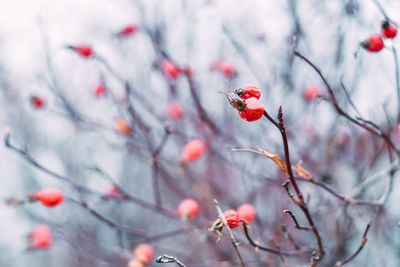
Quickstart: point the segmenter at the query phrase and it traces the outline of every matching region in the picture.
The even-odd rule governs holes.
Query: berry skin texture
[[[30,98],[30,102],[33,108],[37,109],[41,109],[45,107],[46,103],[46,100],[44,98],[37,96],[31,96]]]
[[[148,244],[140,244],[134,249],[133,254],[135,258],[136,259],[145,265],[147,265],[151,263],[153,259],[154,255],[154,250],[152,246]]]
[[[115,128],[116,132],[122,135],[128,136],[132,135],[133,131],[133,130],[130,125],[127,121],[121,118],[119,118],[115,120]]]
[[[178,120],[182,118],[184,113],[182,107],[177,103],[172,103],[168,105],[167,111],[168,117],[172,119]]]
[[[247,99],[253,97],[257,98],[258,100],[261,96],[261,91],[259,87],[255,85],[247,85],[244,89],[240,89],[236,90],[237,93],[241,99]]]
[[[228,210],[226,210],[223,214],[230,228],[233,229],[239,226],[240,224],[240,218],[238,212],[234,210],[230,209]]]
[[[241,220],[243,220],[248,223],[251,223],[254,219],[256,215],[256,211],[254,207],[250,204],[242,204],[238,209],[238,213]]]
[[[127,37],[132,35],[136,33],[138,29],[139,28],[135,25],[131,24],[132,25],[128,25],[123,28],[118,32],[118,36],[123,37]]]
[[[36,200],[40,201],[44,206],[50,207],[54,207],[62,203],[64,199],[64,195],[63,194],[59,189],[53,188],[46,188],[36,193],[35,196]]]
[[[33,249],[47,249],[51,246],[52,242],[52,236],[51,231],[48,225],[37,225],[31,233],[30,236],[30,247]]]
[[[304,98],[307,102],[311,102],[317,98],[317,97],[322,96],[322,91],[319,87],[315,86],[313,86],[305,89],[303,93]]]
[[[188,219],[192,219],[196,217],[198,215],[200,207],[198,202],[196,200],[192,199],[185,199],[179,204],[178,209],[178,213],[181,218]]]
[[[384,47],[384,42],[382,37],[378,34],[372,34],[369,38],[361,43],[362,47],[371,52],[377,52],[381,51]]]
[[[228,62],[223,60],[218,60],[220,61],[216,61],[212,66],[211,69],[219,72],[227,78],[231,79],[237,76],[237,72],[235,68],[232,64]]]
[[[398,28],[395,24],[388,22],[390,21],[386,21],[382,23],[382,35],[386,38],[392,39],[396,37],[397,36]]]
[[[246,105],[244,109],[239,111],[238,111],[240,118],[241,118],[249,122],[251,122],[259,120],[263,115],[264,111],[264,107],[261,101],[254,97],[252,97],[245,100],[244,101]]]
[[[93,56],[94,54],[94,52],[91,46],[87,45],[80,45],[78,46],[69,46],[69,48],[70,48],[76,52],[76,53],[85,58],[89,58]]]
[[[164,59],[160,64],[160,69],[164,75],[174,80],[178,78],[181,74],[182,73],[180,68],[172,62],[170,60]]]
[[[192,140],[188,142],[187,142],[184,147],[182,152],[181,159],[183,162],[187,162],[196,160],[200,158],[204,153],[206,148],[206,145],[204,141],[200,140]]]
[[[100,97],[105,95],[106,93],[106,88],[104,84],[102,83],[100,83],[95,89],[94,93],[96,97]]]

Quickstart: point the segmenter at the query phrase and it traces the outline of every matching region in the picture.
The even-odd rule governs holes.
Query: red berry
[[[258,100],[261,96],[261,91],[259,87],[255,85],[248,85],[243,89],[241,88],[234,91],[241,99],[247,99],[253,97],[257,98]]]
[[[104,84],[102,83],[100,83],[95,89],[94,93],[96,97],[104,96],[106,93],[106,88]]]
[[[397,26],[395,24],[388,22],[390,21],[386,21],[382,23],[382,34],[385,38],[389,38],[392,39],[396,37],[398,30]]]
[[[121,196],[121,195],[117,187],[113,185],[109,187],[106,194],[108,195],[106,196],[113,197],[117,198]]]
[[[50,229],[48,225],[37,225],[31,233],[30,236],[30,247],[34,249],[46,249],[50,247],[52,243],[52,235]]]
[[[63,194],[59,189],[53,188],[47,188],[40,191],[35,194],[36,199],[41,202],[44,206],[51,207],[57,206],[58,204],[62,203],[64,199],[64,195]]]
[[[199,140],[192,140],[188,142],[187,142],[184,147],[182,152],[181,159],[184,162],[193,161],[199,159],[204,153],[206,148],[206,144],[203,141]]]
[[[176,65],[172,62],[170,60],[164,59],[160,64],[160,68],[164,75],[172,79],[177,79],[181,74],[181,69]]]
[[[118,35],[123,37],[127,37],[131,35],[132,35],[137,32],[138,28],[137,26],[132,24],[133,25],[128,25],[123,28],[119,31]]]
[[[313,86],[314,87],[310,87],[306,88],[304,92],[303,91],[303,95],[306,101],[311,102],[315,99],[320,96],[322,96],[322,91],[319,87]]]
[[[381,51],[384,47],[384,42],[382,37],[378,34],[372,34],[367,40],[363,41],[361,45],[366,49],[371,52],[377,52]]]
[[[121,118],[117,118],[115,121],[115,129],[117,132],[118,133],[122,135],[126,135],[127,136],[132,135],[133,130],[129,123],[125,120]]]
[[[263,115],[264,111],[264,107],[260,100],[254,97],[249,98],[244,100],[246,107],[242,110],[238,111],[240,117],[245,120],[249,122],[255,121],[260,119]]]
[[[177,103],[171,103],[168,107],[167,112],[168,116],[173,119],[179,120],[180,119],[183,117],[183,110],[181,106]]]
[[[199,212],[199,204],[196,200],[190,199],[185,199],[179,204],[178,209],[178,213],[181,218],[185,218],[192,219],[197,216],[197,215]]]
[[[154,250],[152,246],[148,244],[140,244],[134,249],[133,253],[134,257],[142,263],[146,265],[150,263],[151,263],[152,260],[154,256]]]
[[[212,69],[217,71],[224,75],[226,77],[230,79],[234,78],[237,74],[237,72],[235,68],[232,64],[228,62],[223,60],[218,60],[220,61],[216,61],[212,66]]]
[[[46,104],[46,102],[44,98],[37,96],[31,96],[30,98],[30,102],[33,108],[38,109],[39,109],[43,108]]]
[[[240,224],[240,220],[238,212],[234,210],[230,209],[226,211],[223,214],[230,228],[233,228],[231,229],[238,227]]]
[[[243,204],[238,208],[238,212],[240,219],[241,219],[247,222],[247,223],[251,223],[255,217],[256,213],[255,209],[252,205],[248,204]]]
[[[80,45],[78,46],[73,46],[69,47],[71,48],[77,53],[81,56],[87,58],[93,56],[94,52],[91,46],[87,45]]]
[[[397,129],[397,134],[400,138],[400,124],[398,124]]]

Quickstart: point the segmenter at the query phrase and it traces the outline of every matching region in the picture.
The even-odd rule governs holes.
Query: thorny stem
[[[294,201],[300,208],[303,212],[317,241],[318,247],[318,255],[311,260],[318,263],[323,257],[325,253],[324,250],[321,238],[319,231],[316,227],[314,221],[306,204],[303,196],[295,179],[293,174],[292,167],[290,159],[290,155],[288,141],[283,118],[283,113],[281,105],[278,112],[278,122],[276,121],[264,110],[264,116],[279,129],[282,139],[284,148],[285,158],[286,165],[289,177],[289,180],[293,187],[295,191],[296,195],[296,201]],[[288,191],[288,192],[290,196],[290,192]]]
[[[241,267],[245,267],[246,266],[243,259],[239,249],[239,244],[236,240],[230,227],[228,224],[226,219],[221,209],[217,200],[215,198],[214,200],[214,204],[217,210],[219,218],[221,219],[229,234],[231,241],[231,242],[240,261]]]
[[[342,266],[348,263],[354,259],[362,250],[363,248],[366,244],[368,239],[367,240],[367,235],[371,225],[371,223],[368,223],[365,230],[363,235],[359,246],[357,250],[351,255],[347,258],[345,260],[336,262],[335,266],[337,267]]]

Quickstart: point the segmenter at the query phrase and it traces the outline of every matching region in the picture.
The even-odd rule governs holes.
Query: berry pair
[[[383,38],[392,39],[396,37],[398,31],[398,27],[395,24],[388,21],[384,21],[382,24],[381,34],[374,34],[370,35],[368,39],[364,40],[361,44],[362,47],[371,52],[377,52],[381,51],[384,47],[384,43]]]

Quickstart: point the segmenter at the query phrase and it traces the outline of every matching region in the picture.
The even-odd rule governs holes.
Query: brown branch
[[[345,259],[346,260],[336,262],[335,266],[337,267],[339,266],[343,266],[353,260],[362,250],[366,244],[368,239],[367,236],[369,229],[370,229],[371,223],[368,223],[364,232],[359,246],[357,250],[351,255]]]
[[[310,231],[311,229],[308,227],[306,227],[300,226],[295,215],[292,211],[286,209],[282,211],[284,212],[284,213],[289,215],[293,221],[296,228],[300,230]]]

